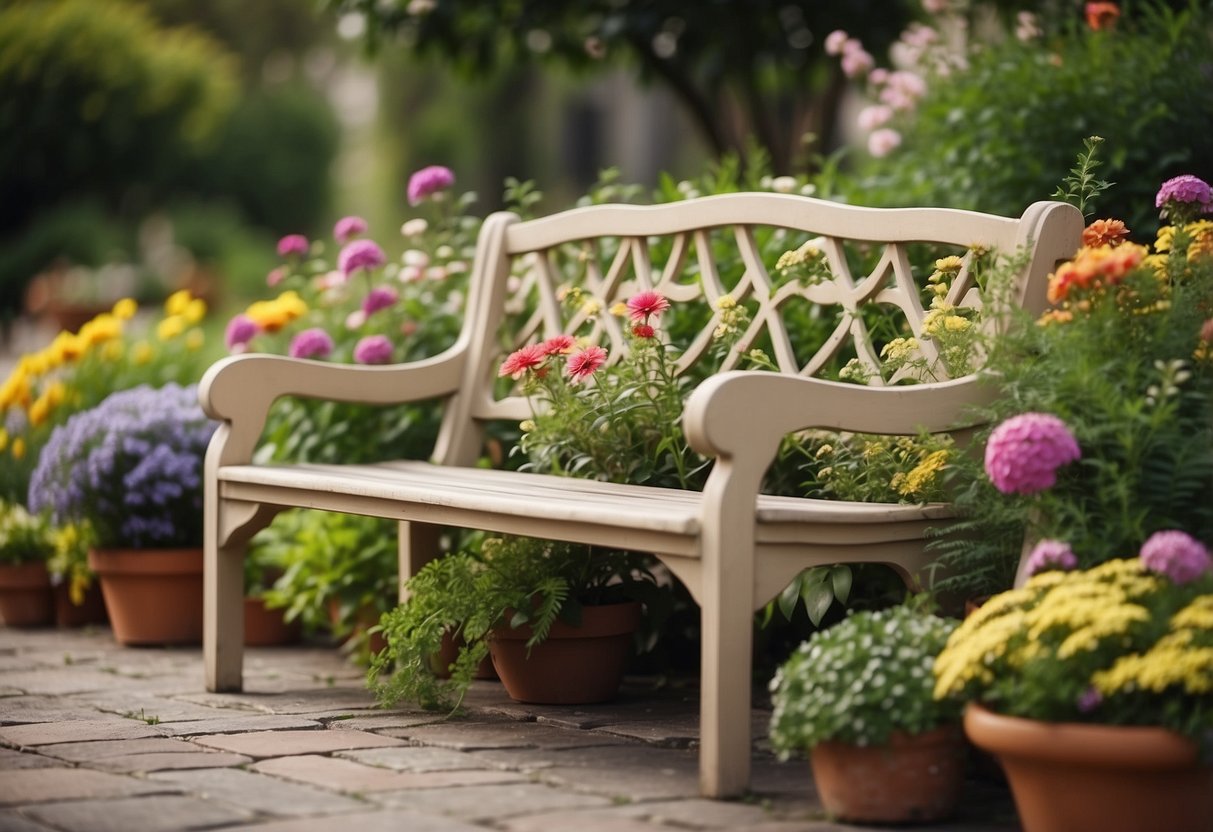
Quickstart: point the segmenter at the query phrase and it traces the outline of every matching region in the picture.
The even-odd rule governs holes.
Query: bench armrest
[[[467,351],[457,346],[437,356],[403,364],[371,366],[337,364],[265,354],[231,356],[218,361],[206,371],[199,385],[199,401],[207,415],[221,422],[213,447],[221,447],[217,465],[248,463],[264,428],[270,407],[279,397],[292,396],[358,403],[388,405],[451,395],[457,390]]]

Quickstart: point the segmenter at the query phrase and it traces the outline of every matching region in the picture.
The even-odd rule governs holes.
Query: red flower
[[[520,378],[526,371],[537,367],[543,363],[547,355],[542,345],[528,345],[510,354],[501,365],[499,369],[499,377],[510,376],[516,379]]]
[[[567,373],[574,382],[582,381],[590,376],[606,362],[607,354],[606,350],[599,346],[591,346],[570,356],[567,363]]]
[[[638,323],[633,326],[632,333],[637,338],[649,339],[655,337],[655,331],[653,327],[645,323]]]
[[[571,353],[576,346],[576,342],[572,335],[562,334],[549,339],[541,344],[542,349],[543,348],[545,355],[554,355]]]
[[[1087,2],[1085,8],[1086,19],[1089,27],[1094,31],[1100,31],[1113,28],[1120,15],[1120,10],[1115,2]]]
[[[639,293],[627,300],[626,305],[630,313],[631,318],[635,320],[643,320],[646,324],[651,316],[657,316],[669,308],[669,301],[659,293],[651,290]]]
[[[1083,232],[1082,237],[1083,246],[1094,248],[1104,246],[1114,247],[1123,242],[1129,232],[1122,220],[1113,220],[1101,219],[1093,221]]]

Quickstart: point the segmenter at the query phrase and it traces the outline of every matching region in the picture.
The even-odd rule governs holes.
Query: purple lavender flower
[[[443,166],[429,166],[419,170],[411,175],[407,188],[407,195],[411,205],[416,205],[426,197],[450,187],[454,183],[455,179],[453,172],[448,168]]]
[[[257,324],[245,314],[238,314],[229,321],[225,333],[225,343],[230,352],[243,352],[247,347],[248,342],[258,334],[260,330]]]
[[[277,249],[279,256],[284,257],[292,255],[302,256],[307,254],[309,249],[309,242],[305,236],[298,234],[291,234],[282,237],[278,242]]]
[[[343,245],[358,236],[366,232],[368,227],[366,222],[363,218],[356,216],[347,216],[337,221],[334,227],[333,235],[335,239],[339,244]]]
[[[1164,209],[1164,213],[1182,207],[1195,210],[1196,214],[1209,213],[1213,206],[1213,190],[1208,183],[1193,175],[1181,175],[1168,180],[1161,185],[1156,197],[1156,207]]]
[[[1102,695],[1097,688],[1090,686],[1079,695],[1076,705],[1080,713],[1086,714],[1091,712],[1100,706],[1103,699]]]
[[[359,340],[354,349],[354,360],[361,364],[385,364],[390,362],[392,358],[393,346],[389,339],[383,335],[370,335]]]
[[[367,317],[380,310],[391,307],[399,300],[399,293],[393,288],[388,286],[374,287],[364,299],[362,305],[362,310]]]
[[[1154,533],[1143,545],[1140,554],[1143,566],[1150,572],[1166,576],[1176,584],[1184,584],[1197,579],[1213,569],[1213,560],[1208,549],[1199,541],[1179,530],[1165,530]]]
[[[1081,451],[1075,438],[1063,421],[1052,414],[1040,413],[1024,413],[1007,419],[994,430],[988,441],[985,454],[985,469],[995,487],[1003,493],[1032,494],[1051,487],[1055,484],[1057,468],[1081,458]]]
[[[209,420],[198,405],[196,386],[184,387],[171,383],[158,389],[145,385],[112,394],[95,408],[75,414],[52,432],[33,473],[28,496],[30,508],[36,512],[48,511],[56,524],[86,520],[95,528],[98,546],[143,548],[199,546],[202,538],[202,461],[216,423]]]
[[[1063,541],[1051,539],[1045,539],[1036,544],[1029,556],[1026,568],[1027,574],[1031,576],[1043,571],[1051,570],[1068,571],[1074,570],[1078,565],[1077,559],[1069,544]]]
[[[338,266],[341,272],[348,278],[359,269],[371,270],[383,266],[386,262],[386,256],[381,248],[373,241],[364,239],[354,241],[345,246],[338,255]]]
[[[289,356],[297,358],[324,358],[331,354],[334,346],[333,338],[323,329],[318,327],[304,330],[295,335],[289,346]]]

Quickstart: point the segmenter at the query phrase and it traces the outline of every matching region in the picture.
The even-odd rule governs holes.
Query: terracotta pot
[[[54,585],[55,621],[57,627],[64,628],[72,628],[90,625],[103,625],[109,622],[102,591],[98,582],[94,580],[85,591],[82,603],[78,605],[72,602],[67,581]]]
[[[249,646],[278,646],[296,643],[301,639],[302,629],[298,620],[286,622],[283,608],[268,609],[263,598],[246,596],[244,600],[244,645]]]
[[[434,655],[431,664],[432,672],[439,678],[449,678],[451,674],[450,667],[457,660],[459,651],[464,644],[462,637],[452,635],[449,631],[444,632],[439,651]],[[473,677],[480,680],[497,680],[498,676],[490,656],[485,657],[480,663]]]
[[[201,548],[193,549],[94,549],[89,552],[89,566],[98,577],[116,640],[125,645],[197,644],[201,642],[203,614],[203,556]]]
[[[513,629],[507,626],[493,630],[489,639],[490,653],[494,666],[510,697],[516,701],[537,704],[589,704],[610,700],[617,694],[632,650],[632,634],[639,626],[641,611],[639,603],[630,603],[583,607],[581,626],[572,627],[559,620],[554,624],[547,638],[528,652],[526,642],[533,632],[528,625]]]
[[[964,777],[965,746],[960,726],[948,725],[915,735],[894,731],[887,745],[862,747],[835,741],[821,743],[811,749],[810,762],[817,791],[828,815],[842,820],[865,823],[906,823],[935,821],[949,816],[957,806]]]
[[[13,627],[37,627],[51,624],[54,617],[54,600],[48,571],[43,561],[0,565],[0,615],[5,625]]]
[[[973,743],[996,754],[1006,773],[1025,832],[1139,832],[1143,830],[1166,830],[1170,832],[1213,832],[1213,766],[1201,763],[1197,744],[1178,734],[1160,728],[1043,722],[999,715],[976,705],[967,707],[963,725]]]
[[[380,619],[380,613],[372,606],[368,604],[362,607],[357,611],[351,632],[343,636],[342,644],[347,645],[364,634],[366,630],[378,624]],[[341,626],[342,605],[340,599],[330,599],[328,606],[329,617],[333,632],[337,634]],[[381,652],[387,645],[386,641],[381,632],[375,632],[366,638],[366,645],[371,655]]]

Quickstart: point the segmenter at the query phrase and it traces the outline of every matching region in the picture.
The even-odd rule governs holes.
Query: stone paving
[[[820,807],[805,760],[779,763],[763,742],[767,713],[756,709],[753,792],[741,801],[710,801],[697,797],[697,700],[693,688],[630,682],[617,702],[591,707],[545,707],[512,703],[497,682],[477,682],[469,694],[465,717],[451,719],[412,709],[377,709],[359,668],[325,644],[247,650],[244,693],[218,694],[205,692],[200,648],[120,648],[107,630],[18,630],[0,627],[0,832],[130,832],[207,829],[271,832],[475,832],[480,829],[507,832],[686,832],[690,830],[751,830],[755,832],[834,832],[860,828],[828,821]],[[956,819],[925,828],[939,832],[1008,832],[1019,828],[1005,785],[971,778]]]

